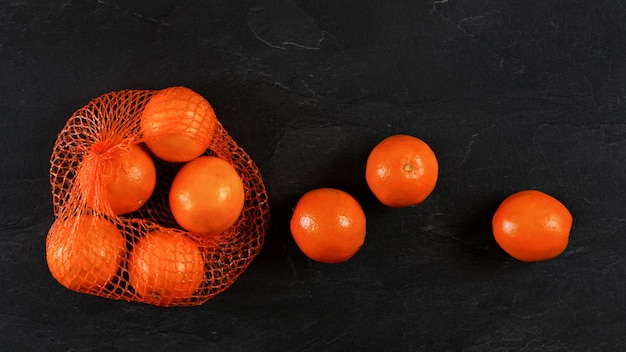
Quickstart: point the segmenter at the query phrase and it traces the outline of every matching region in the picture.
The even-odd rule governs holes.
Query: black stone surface
[[[7,351],[586,351],[626,351],[626,253],[624,197],[626,146],[626,3],[620,0],[542,1],[483,0],[393,1],[296,1],[280,0],[220,1],[26,1],[0,0],[0,256],[0,349]],[[94,97],[113,90],[159,88],[185,84],[210,100],[222,124],[259,165],[269,192],[272,219],[263,251],[233,286],[203,306],[168,309],[78,294],[61,287],[49,274],[45,260],[45,235],[53,220],[49,182],[49,159],[56,136],[70,115]],[[288,226],[291,210],[300,194],[317,187],[340,187],[360,200],[368,219],[367,238],[360,252],[345,264],[327,265],[308,260],[293,243]],[[491,238],[490,219],[500,201],[513,192],[532,187],[559,198],[575,216],[568,249],[555,260],[533,264],[520,263],[507,256]],[[438,185],[428,201],[412,208],[392,209],[379,205],[363,181],[367,153],[380,139],[395,133],[411,134],[426,140],[438,155],[441,170]]]

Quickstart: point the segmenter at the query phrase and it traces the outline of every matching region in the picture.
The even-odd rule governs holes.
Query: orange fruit
[[[370,153],[367,160],[365,175],[367,183],[372,192],[382,204],[392,207],[406,207],[415,205],[424,201],[434,190],[438,177],[438,162],[434,153],[427,143],[413,136],[398,134],[386,138],[376,145]]]
[[[53,277],[66,288],[76,291],[100,292],[115,278],[119,271],[126,252],[126,243],[124,237],[114,224],[101,217],[86,215],[63,221],[58,219],[52,226],[46,240],[46,256],[48,267]]]
[[[178,171],[172,183],[169,195],[169,204],[173,215],[178,224],[184,229],[192,232],[209,235],[222,233],[233,225],[239,217],[243,208],[245,195],[243,182],[236,169],[223,159],[213,156],[202,156],[187,163]]]
[[[496,211],[492,220],[493,233],[496,241],[503,250],[513,257],[521,261],[530,262],[542,261],[554,258],[562,253],[568,245],[569,236],[573,220],[571,213],[559,200],[545,193],[535,190],[524,190],[511,195],[502,202]]]
[[[152,158],[142,147],[137,144],[123,146],[119,145],[108,146],[104,143],[97,143],[92,146],[91,153],[82,161],[78,175],[80,186],[81,194],[87,205],[99,212],[106,212],[104,203],[108,202],[110,209],[116,215],[126,214],[135,211],[148,201],[154,191],[156,183],[156,171]]]
[[[187,87],[170,87],[158,91],[151,97],[145,106],[140,123],[140,127],[144,142],[155,155],[161,159],[172,162],[184,162],[189,161],[203,154],[210,144],[217,126],[217,119],[213,109],[207,100],[197,93]]]
[[[290,223],[290,230],[295,241],[302,252],[311,259],[324,263],[338,263],[346,261],[356,254],[364,242],[366,231],[366,220],[365,215],[359,203],[349,194],[341,190],[330,188],[319,188],[305,193],[299,200],[294,210]]]
[[[203,256],[196,242],[181,233],[170,230],[158,230],[148,233],[135,244],[129,256],[127,269],[129,282],[143,302],[158,305],[167,305],[192,298],[194,294],[202,284],[204,277],[204,261]]]

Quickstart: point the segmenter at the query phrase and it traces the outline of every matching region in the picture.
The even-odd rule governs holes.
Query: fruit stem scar
[[[410,172],[412,171],[412,167],[410,163],[407,163],[403,165],[403,170],[406,172]]]

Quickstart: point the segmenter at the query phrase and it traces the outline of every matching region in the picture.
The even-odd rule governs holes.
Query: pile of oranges
[[[146,96],[135,113],[140,118],[127,123],[124,118],[112,121],[105,115],[92,117],[96,124],[65,128],[87,142],[83,144],[74,141],[58,143],[57,157],[64,158],[73,153],[80,157],[51,168],[51,183],[60,183],[60,190],[54,190],[56,219],[49,232],[46,242],[46,256],[51,275],[65,287],[80,292],[165,306],[203,302],[197,295],[213,294],[233,283],[218,273],[207,273],[212,255],[203,249],[217,239],[233,235],[230,231],[242,215],[250,188],[230,160],[206,152],[219,136],[220,125],[210,104],[202,96],[185,87],[170,87]],[[342,263],[353,257],[364,244],[366,233],[366,216],[358,201],[344,190],[319,187],[303,194],[295,206],[290,223],[290,230],[296,244],[307,257],[322,263]],[[536,190],[523,190],[505,199],[495,213],[492,220],[493,236],[504,251],[520,261],[531,262],[552,259],[565,251],[573,219],[567,208],[555,198]],[[414,136],[399,134],[382,139],[369,153],[365,170],[365,180],[373,195],[385,206],[396,208],[416,206],[426,200],[436,188],[440,167],[435,154],[426,142]],[[154,209],[145,209],[158,186],[167,188],[158,211],[165,209],[171,224],[147,224],[134,220],[132,214],[154,219]],[[156,162],[177,166],[171,180],[160,180]],[[237,260],[238,253],[222,249],[231,256],[218,258],[224,265]],[[267,217],[258,215],[248,220],[264,228]],[[216,280],[217,289],[207,286],[207,279]],[[253,258],[253,248],[241,243]],[[79,122],[88,118],[78,114]]]
[[[291,219],[290,227],[293,238],[303,253],[313,260],[324,263],[337,263],[346,261],[359,251],[365,240],[366,217],[358,202],[346,192],[336,189],[320,188],[305,193],[298,202]],[[493,216],[492,225],[494,238],[503,250],[520,261],[533,262],[551,259],[562,253],[567,246],[573,218],[566,207],[555,198],[536,190],[525,190],[514,194],[504,200]],[[423,202],[434,190],[438,179],[439,165],[434,152],[425,141],[413,136],[399,134],[385,138],[372,149],[366,163],[365,178],[370,190],[383,205],[396,208],[414,206]]]
[[[217,132],[221,127],[211,106],[201,95],[186,87],[170,87],[156,92],[141,102],[137,116],[117,116],[114,121],[107,121],[107,115],[98,116],[92,125],[82,124],[75,140],[57,142],[53,166],[69,154],[80,155],[80,162],[65,162],[66,168],[75,168],[74,172],[51,170],[64,174],[63,179],[53,177],[53,194],[61,198],[56,220],[49,231],[46,243],[47,264],[51,273],[63,286],[76,291],[109,297],[118,294],[124,298],[157,305],[177,305],[201,301],[213,288],[206,285],[207,279],[222,280],[215,290],[221,290],[229,284],[226,274],[209,271],[211,252],[205,248],[211,245],[217,248],[227,237],[236,235],[233,227],[242,216],[246,199],[246,185],[233,163],[243,162],[241,153],[236,155],[239,160],[226,160],[215,153],[207,152],[217,139],[225,138]],[[174,176],[160,179],[157,165],[168,165],[168,170],[174,170]],[[150,219],[167,219],[160,224],[143,221],[142,215]],[[158,198],[149,203],[158,186],[162,188]],[[267,219],[251,219],[257,224]],[[254,253],[253,248],[247,248],[247,252]],[[156,201],[164,204],[153,206]],[[82,111],[77,118],[82,119]],[[248,192],[256,193],[248,187]]]

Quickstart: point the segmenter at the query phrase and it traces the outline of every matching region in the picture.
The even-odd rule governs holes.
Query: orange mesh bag
[[[203,148],[190,157],[215,156],[227,161],[237,172],[244,185],[244,206],[235,223],[223,232],[209,235],[189,232],[180,227],[172,214],[168,199],[169,190],[173,180],[186,161],[167,161],[153,154],[141,125],[144,111],[151,98],[161,91],[141,90],[125,90],[105,94],[91,101],[72,115],[58,136],[51,158],[50,178],[55,219],[46,237],[46,258],[51,274],[57,281],[70,290],[112,299],[140,302],[161,306],[183,306],[200,305],[230,287],[258,254],[263,244],[269,221],[268,197],[259,170],[251,158],[230,136],[210,110],[214,120],[207,129],[189,116],[185,122],[167,123],[156,126],[167,135],[183,135],[182,145]],[[198,102],[188,101],[188,109],[205,109],[208,103],[201,98]],[[172,142],[173,149],[180,140]]]

